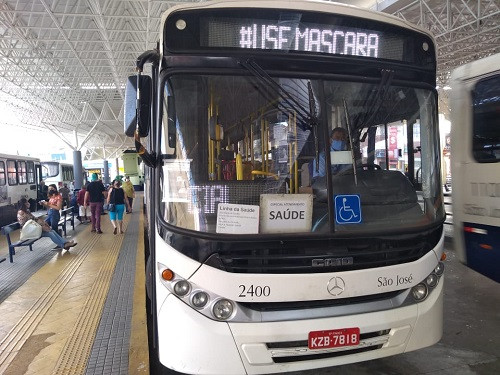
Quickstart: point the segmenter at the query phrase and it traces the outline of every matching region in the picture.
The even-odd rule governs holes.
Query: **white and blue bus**
[[[15,155],[0,154],[0,226],[9,224],[17,220],[17,203],[22,197],[29,200],[32,212],[36,210],[37,197],[41,175],[40,164],[40,159]]]
[[[265,374],[327,367],[389,356],[433,345],[441,339],[443,312],[443,206],[436,90],[436,46],[430,33],[389,15],[326,2],[312,1],[214,1],[175,6],[162,15],[159,50],[147,51],[138,58],[138,75],[128,79],[125,102],[125,134],[135,137],[136,149],[146,165],[146,215],[145,234],[148,310],[152,372],[166,374]],[[151,64],[151,76],[141,74],[145,64]]]
[[[451,133],[452,184],[454,235],[454,245],[460,260],[473,269],[500,283],[500,53],[457,68],[452,74],[450,100],[452,125]]]

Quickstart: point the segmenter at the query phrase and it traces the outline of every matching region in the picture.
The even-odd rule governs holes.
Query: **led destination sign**
[[[284,50],[290,50],[306,52],[315,52],[335,54],[361,56],[365,56],[377,58],[379,50],[379,34],[375,33],[363,32],[345,29],[337,29],[327,28],[321,29],[317,28],[281,26],[270,24],[254,24],[250,26],[242,26],[239,32],[240,36],[239,45],[242,48]]]
[[[209,17],[202,17],[200,21],[200,46],[214,48],[228,48],[282,51],[304,53],[316,53],[402,60],[403,55],[404,37],[390,32],[352,26],[341,22],[328,24],[297,21],[291,20],[273,22],[268,20]]]
[[[343,15],[309,11],[249,8],[232,8],[230,9],[210,9],[175,12],[166,19],[164,33],[164,46],[167,53],[189,53],[193,52],[197,54],[247,52],[259,54],[283,53],[300,55],[319,54],[326,56],[344,56],[374,59],[382,59],[408,63],[431,69],[435,69],[435,52],[432,39],[428,36],[419,32],[376,20]]]

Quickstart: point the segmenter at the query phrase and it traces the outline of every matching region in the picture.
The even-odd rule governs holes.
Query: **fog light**
[[[208,303],[209,299],[208,294],[202,291],[199,291],[194,294],[191,301],[193,305],[197,308],[202,308]]]
[[[443,274],[444,270],[444,263],[442,262],[438,262],[438,263],[435,269],[434,268],[434,273],[439,276],[441,276]]]
[[[181,296],[181,297],[186,295],[189,293],[190,289],[190,283],[185,280],[180,280],[174,285],[173,289],[176,295]]]
[[[418,284],[412,288],[412,294],[415,300],[418,301],[422,301],[427,297],[428,293],[428,289],[426,285],[426,284],[421,283],[419,284]]]
[[[434,288],[437,284],[439,279],[437,275],[435,273],[431,273],[426,279],[426,283],[430,288]]]
[[[225,320],[230,318],[233,312],[233,305],[231,301],[225,299],[221,299],[216,302],[213,307],[213,313],[216,318],[220,320]]]

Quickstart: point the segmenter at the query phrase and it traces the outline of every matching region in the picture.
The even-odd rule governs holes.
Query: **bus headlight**
[[[190,283],[185,280],[181,280],[177,282],[176,282],[173,288],[174,293],[179,296],[184,296],[188,294],[190,290]]]
[[[439,278],[435,273],[431,273],[426,279],[425,281],[428,286],[428,287],[433,288],[438,284]]]
[[[238,303],[227,299],[217,294],[205,289],[190,281],[184,279],[166,266],[158,262],[157,267],[158,271],[161,276],[159,279],[162,285],[171,293],[182,301],[201,314],[212,320],[223,321],[227,321],[237,319],[241,315],[238,307]]]
[[[226,299],[221,299],[216,302],[215,303],[212,309],[213,314],[216,319],[221,320],[226,320],[230,318],[233,313],[234,308],[233,307],[233,303],[230,301]]]
[[[193,294],[191,301],[192,305],[197,308],[202,308],[208,303],[209,299],[209,297],[207,293],[202,291],[198,291]]]
[[[413,298],[417,301],[422,301],[427,297],[428,293],[428,288],[426,284],[422,283],[418,284],[412,288],[412,292]]]
[[[442,262],[438,262],[438,263],[435,269],[434,268],[434,272],[437,276],[441,276],[443,274],[444,270],[444,263]]]

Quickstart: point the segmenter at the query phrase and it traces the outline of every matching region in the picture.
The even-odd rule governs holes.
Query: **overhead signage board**
[[[361,18],[343,14],[295,10],[273,9],[231,8],[225,9],[186,10],[173,12],[166,20],[164,32],[164,43],[166,54],[191,52],[204,54],[210,51],[219,52],[226,50],[237,52],[302,54],[321,54],[325,56],[340,56],[390,60],[415,64],[425,67],[435,68],[435,56],[432,39],[423,33],[367,18]]]

